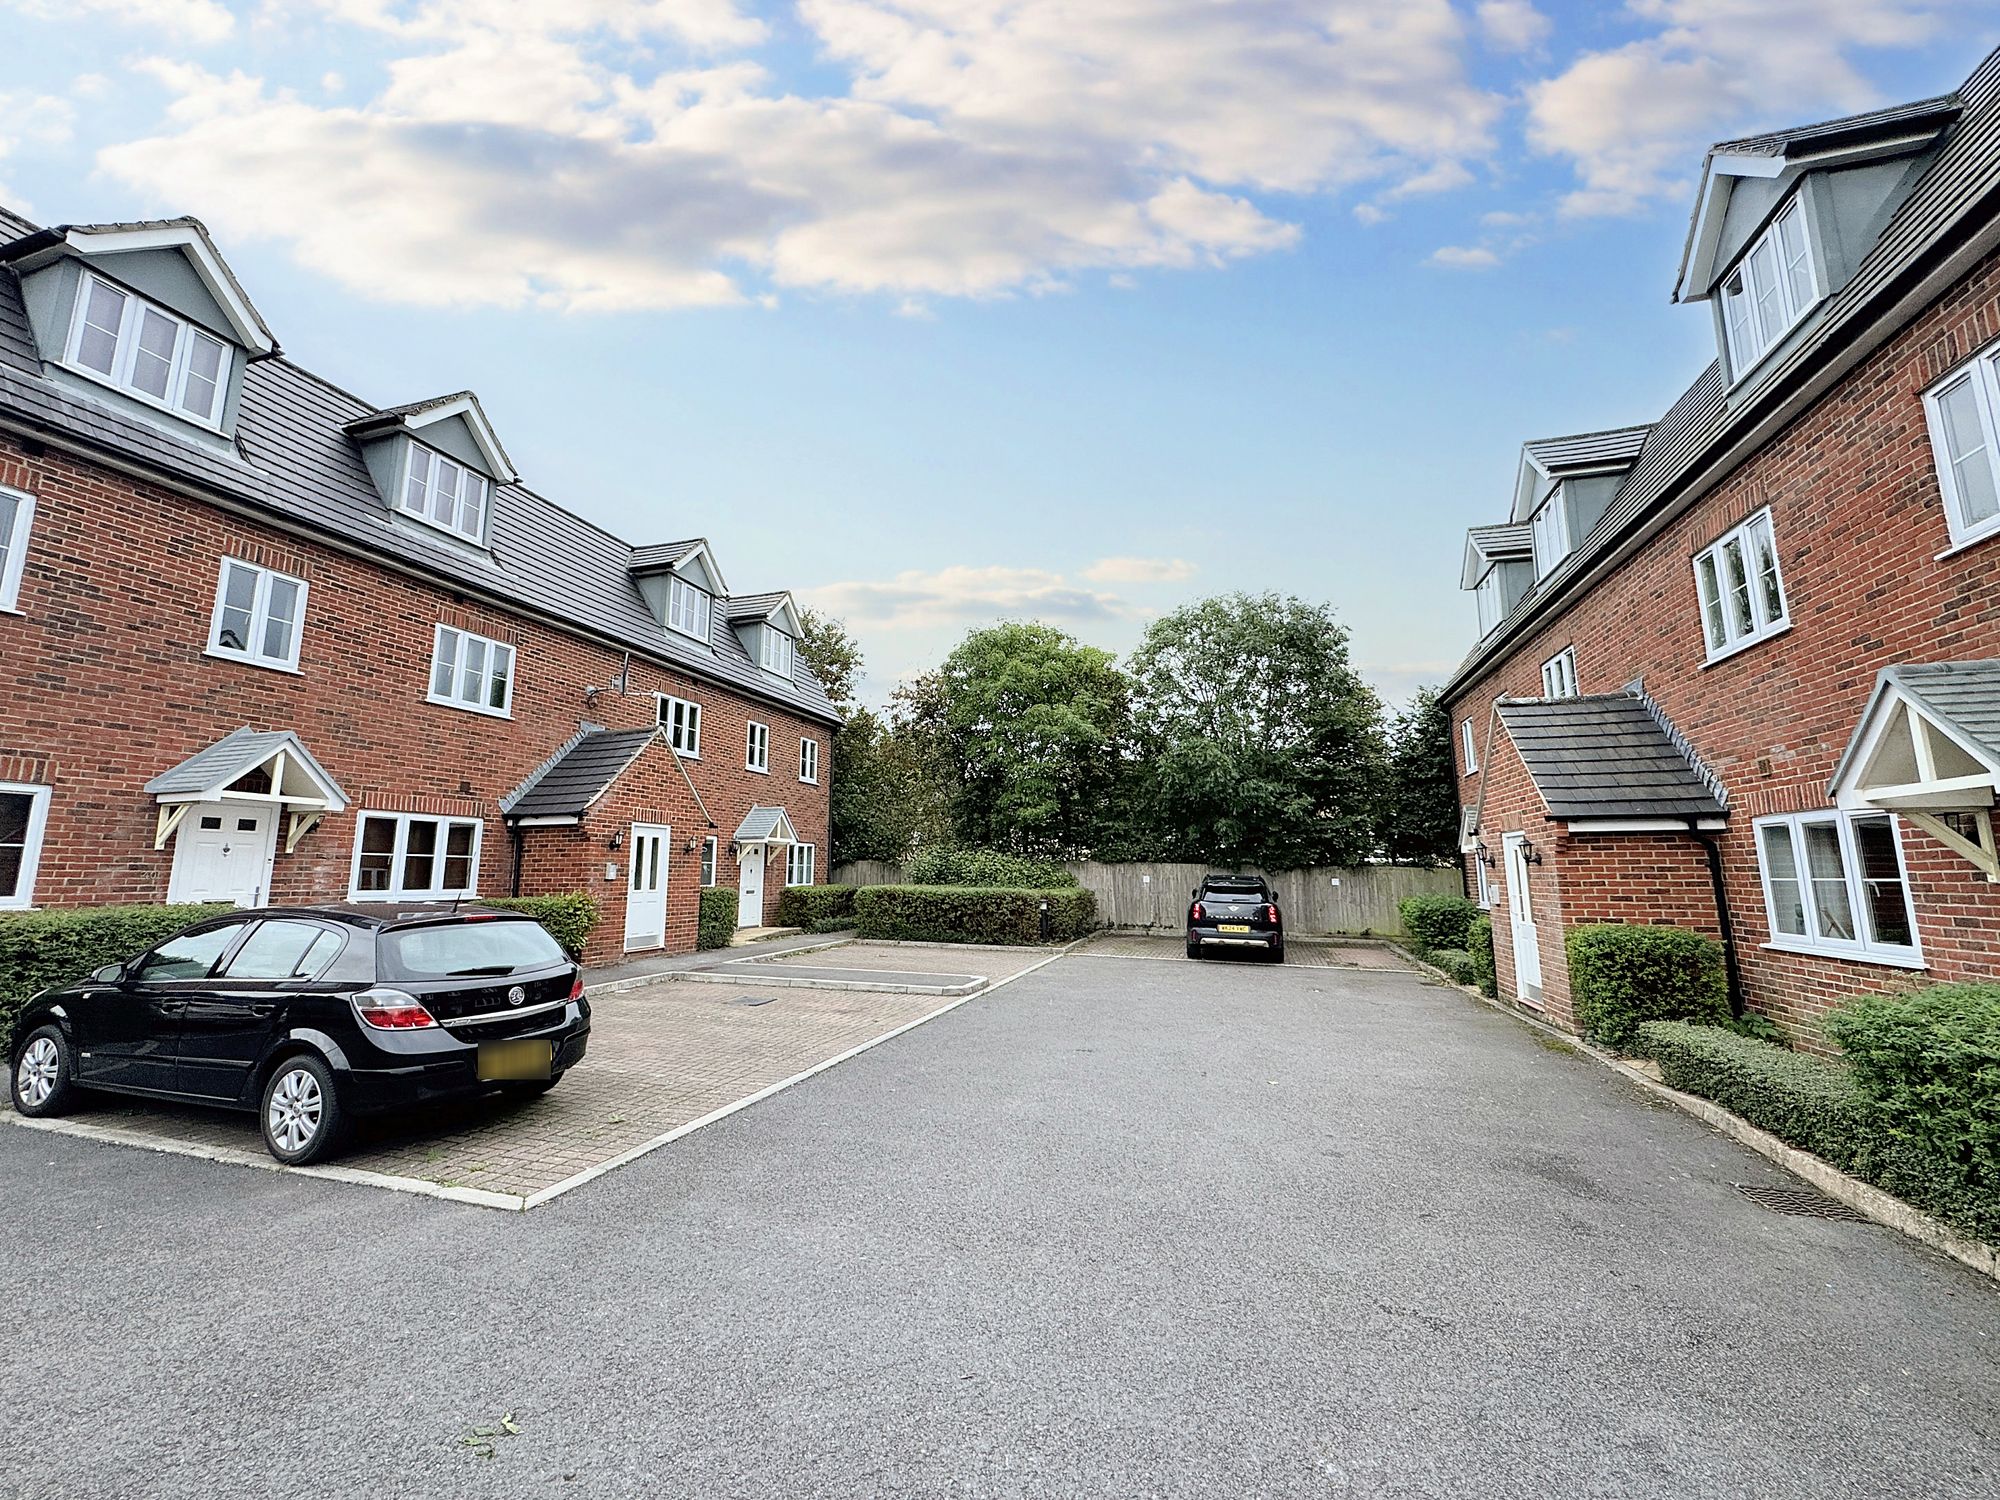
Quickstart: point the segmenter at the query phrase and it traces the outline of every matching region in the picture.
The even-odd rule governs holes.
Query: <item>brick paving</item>
[[[994,981],[1017,973],[1050,955],[1052,948],[960,945],[914,945],[858,941],[812,952],[782,955],[728,966],[732,972],[752,971],[771,965],[797,964],[819,968],[848,967],[871,970],[934,974],[972,975]]]
[[[1340,968],[1410,972],[1413,966],[1395,949],[1384,942],[1307,939],[1294,936],[1286,938],[1286,965],[1299,967]],[[1187,962],[1184,937],[1146,934],[1111,933],[1100,935],[1079,951],[1084,956],[1130,958]],[[1201,960],[1216,963],[1255,963],[1255,956],[1230,954]]]

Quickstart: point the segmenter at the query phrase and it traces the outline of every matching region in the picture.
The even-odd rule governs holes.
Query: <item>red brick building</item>
[[[288,361],[197,222],[40,229],[0,212],[0,911],[132,901],[402,900],[586,891],[604,912],[588,958],[693,947],[700,887],[736,887],[742,925],[764,923],[782,883],[809,883],[828,863],[828,755],[837,713],[796,652],[798,613],[787,594],[732,595],[707,541],[631,546],[524,487],[472,394],[375,409]]]
[[[2000,61],[1990,57],[1954,95],[1711,148],[1675,297],[1708,307],[1720,355],[1658,423],[1526,444],[1506,519],[1468,534],[1463,585],[1477,593],[1482,639],[1445,687],[1457,723],[1468,881],[1492,908],[1502,993],[1572,1024],[1563,935],[1578,922],[1661,920],[1726,938],[1736,997],[1817,1046],[1811,1020],[1845,995],[1995,974],[2000,882],[1991,814],[2000,777],[2000,187]]]

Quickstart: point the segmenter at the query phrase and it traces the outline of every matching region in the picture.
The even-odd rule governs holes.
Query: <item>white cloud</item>
[[[1374,184],[1392,196],[1449,190],[1470,178],[1464,162],[1487,153],[1500,103],[1465,76],[1465,23],[1447,0],[1260,0],[1246,5],[1144,0],[802,0],[798,15],[852,87],[815,98],[783,90],[760,61],[772,30],[732,0],[291,0],[391,51],[373,99],[305,94],[163,57],[140,65],[171,94],[162,127],[100,150],[99,167],[167,210],[199,212],[222,234],[287,241],[298,259],[364,294],[421,302],[611,309],[739,302],[789,288],[885,295],[897,307],[936,298],[1066,290],[1080,274],[1216,266],[1293,247],[1300,232],[1256,196]]]
[[[59,96],[18,91],[0,90],[0,168],[4,168],[6,158],[23,147],[43,147],[60,145],[70,140],[76,112],[70,101]],[[9,201],[25,211],[33,206],[8,189],[4,180],[0,178],[0,201]]]
[[[156,30],[199,44],[212,44],[228,38],[234,30],[234,16],[217,0],[0,0],[0,10],[10,9],[41,20],[74,20],[83,15],[99,17],[116,23]]]
[[[1428,260],[1430,264],[1448,269],[1490,269],[1500,264],[1500,256],[1496,251],[1485,246],[1443,246],[1433,251]]]
[[[1174,558],[1107,557],[1082,570],[1083,577],[1094,582],[1117,584],[1169,583],[1186,581],[1195,575],[1198,567],[1189,560]]]
[[[1033,618],[1064,625],[1136,618],[1144,614],[1114,594],[1077,585],[1056,571],[997,566],[955,566],[931,572],[910,569],[886,581],[845,581],[797,591],[801,602],[846,621],[852,627],[879,630],[926,630],[1010,618]]]
[[[1579,181],[1562,206],[1572,216],[1635,213],[1657,200],[1686,197],[1704,145],[1740,130],[1781,126],[1824,115],[1864,109],[1882,101],[1851,60],[1858,50],[1917,46],[1938,34],[1949,0],[1628,0],[1627,14],[1660,28],[1655,34],[1613,49],[1586,53],[1559,75],[1529,86],[1527,136],[1536,151],[1571,159]]]
[[[1546,40],[1552,28],[1551,20],[1527,0],[1483,0],[1476,8],[1477,19],[1487,43],[1499,51],[1524,52],[1532,50]]]

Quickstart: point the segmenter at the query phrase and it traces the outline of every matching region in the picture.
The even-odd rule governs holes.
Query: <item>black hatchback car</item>
[[[1186,956],[1200,960],[1208,951],[1235,949],[1250,951],[1270,962],[1284,962],[1284,937],[1281,913],[1273,891],[1266,879],[1255,875],[1209,874],[1193,892],[1186,923]]]
[[[55,1115],[72,1103],[78,1090],[105,1090],[257,1111],[269,1152],[288,1165],[317,1161],[336,1148],[349,1117],[482,1092],[542,1093],[584,1055],[591,1023],[580,969],[538,922],[522,914],[471,907],[324,906],[241,911],[200,922],[127,963],[106,966],[80,982],[35,996],[17,1019],[11,1077],[13,1105],[25,1116]]]

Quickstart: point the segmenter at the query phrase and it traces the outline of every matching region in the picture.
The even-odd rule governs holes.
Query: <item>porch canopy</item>
[[[343,812],[349,803],[344,792],[292,731],[259,731],[246,726],[237,729],[148,782],[143,789],[158,802],[155,848],[164,848],[191,806],[224,802],[277,804],[290,814],[285,846],[287,853],[328,814]]]
[[[1722,828],[1727,823],[1724,802],[1684,747],[1636,694],[1620,693],[1555,699],[1500,699],[1495,711],[1552,819],[1577,832],[1633,833]],[[1471,836],[1476,838],[1485,792],[1482,784],[1481,805],[1474,810]]]
[[[1828,789],[1836,805],[1846,810],[1878,809],[1896,812],[1981,869],[1989,880],[2000,884],[2000,854],[1996,849],[1991,815],[2000,786],[2000,659],[1899,665],[1883,669]]]
[[[735,842],[740,845],[755,843],[790,845],[798,842],[795,830],[783,808],[758,805],[751,808],[733,836]]]

